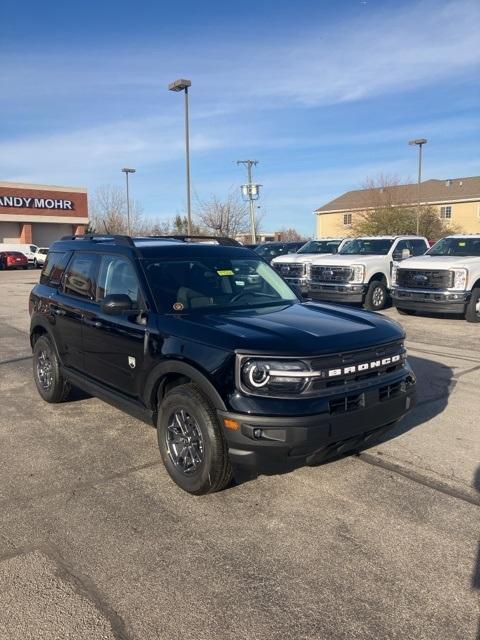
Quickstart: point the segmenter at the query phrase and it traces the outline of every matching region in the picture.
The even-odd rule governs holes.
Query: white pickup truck
[[[324,238],[316,240],[310,240],[299,249],[296,253],[279,256],[272,260],[271,265],[290,285],[294,285],[298,287],[302,293],[306,293],[311,261],[322,255],[331,255],[336,253],[351,239],[345,238]]]
[[[388,305],[392,271],[395,263],[413,256],[423,255],[430,247],[426,238],[418,236],[378,236],[374,237],[362,237],[352,239],[342,247],[336,255],[313,259],[310,268],[310,275],[306,293],[310,298],[333,302],[360,303],[368,309],[378,311]]]
[[[439,313],[447,313],[464,314],[468,322],[480,322],[480,235],[453,235],[441,239],[423,256],[409,260],[405,263],[394,268],[392,297],[394,305],[400,313],[410,314],[420,311]]]

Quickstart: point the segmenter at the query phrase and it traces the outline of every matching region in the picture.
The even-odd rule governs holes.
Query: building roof
[[[319,214],[346,211],[376,206],[375,199],[381,199],[383,194],[388,194],[389,203],[395,205],[417,203],[418,189],[417,183],[356,190],[347,192],[319,208],[314,212]],[[431,179],[421,183],[421,202],[426,203],[445,203],[465,200],[480,199],[480,176],[457,178],[443,180]]]

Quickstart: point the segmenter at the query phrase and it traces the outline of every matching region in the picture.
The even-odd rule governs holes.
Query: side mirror
[[[135,306],[129,296],[125,294],[110,294],[105,297],[101,302],[101,309],[103,313],[110,315],[120,315],[125,312],[135,310]]]
[[[407,248],[406,248],[402,250],[401,255],[401,259],[403,260],[409,258],[411,255],[410,250]]]

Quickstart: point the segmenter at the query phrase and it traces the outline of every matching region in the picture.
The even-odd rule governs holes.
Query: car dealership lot
[[[442,638],[475,639],[478,628],[480,499],[480,438],[477,419],[480,412],[480,327],[460,319],[399,316],[393,308],[385,312],[406,326],[411,361],[419,382],[419,406],[395,430],[396,437],[360,454],[317,467],[243,483],[218,494],[197,498],[184,494],[170,481],[160,461],[154,430],[96,399],[82,397],[62,405],[46,405],[33,387],[28,336],[28,293],[38,277],[37,271],[0,272],[0,444],[1,448],[0,495],[0,637],[13,638],[175,638]]]

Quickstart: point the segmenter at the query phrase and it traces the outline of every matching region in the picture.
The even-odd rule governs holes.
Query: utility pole
[[[427,143],[427,139],[421,138],[423,139],[416,139],[409,141],[409,145],[414,145],[418,146],[419,150],[418,174],[417,195],[417,205],[416,228],[416,234],[419,235],[420,220],[421,208],[421,187],[422,165],[422,146]]]
[[[192,83],[187,79],[179,79],[171,83],[170,82],[168,89],[175,92],[184,91],[185,132],[186,171],[186,185],[187,207],[187,228],[188,236],[192,234],[191,194],[190,173],[190,163],[189,118],[189,95],[188,90]]]
[[[124,172],[126,177],[126,192],[127,214],[127,234],[131,236],[130,217],[130,209],[129,186],[129,182],[128,175],[136,172],[136,169],[130,168],[122,168],[122,172]]]
[[[251,240],[252,244],[256,244],[256,233],[255,210],[254,202],[259,199],[260,192],[260,188],[262,185],[253,183],[252,171],[252,167],[257,165],[259,161],[253,160],[237,160],[237,165],[243,164],[247,167],[248,182],[241,186],[242,195],[244,200],[249,202],[251,233]]]

